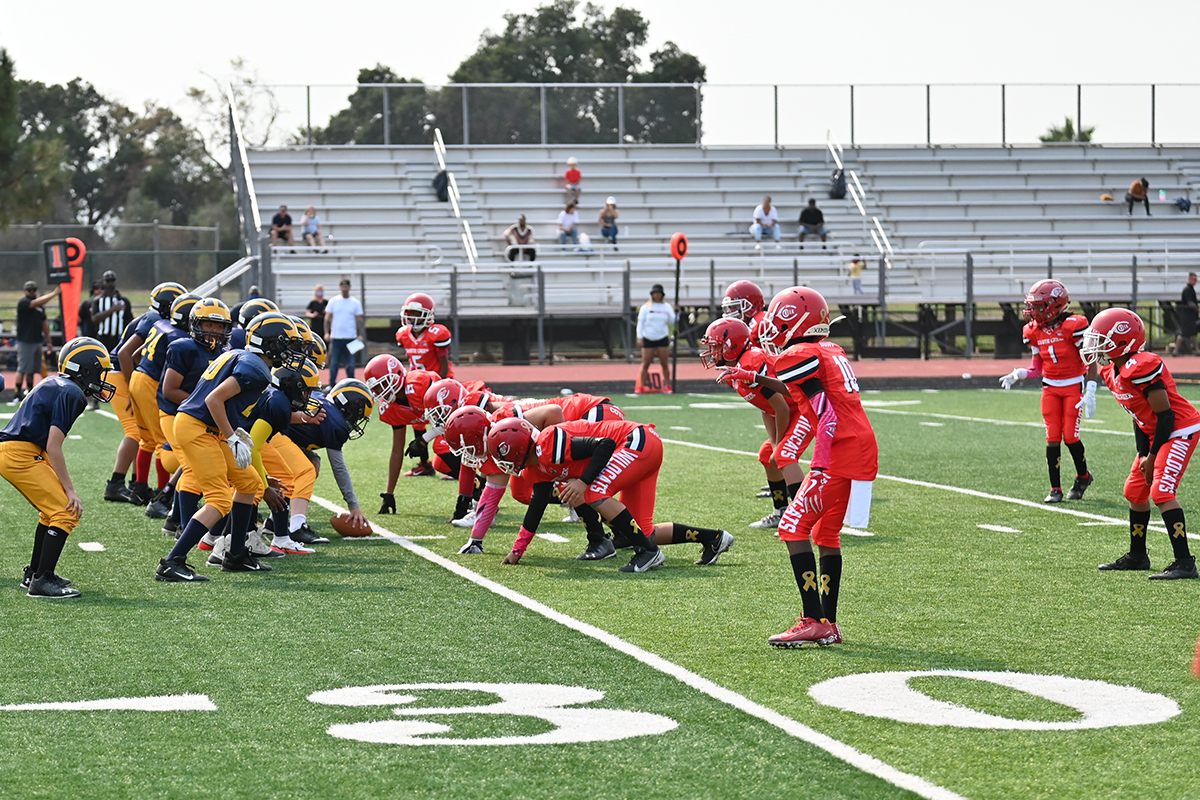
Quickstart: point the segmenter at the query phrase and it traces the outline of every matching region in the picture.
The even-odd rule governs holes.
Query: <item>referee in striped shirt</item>
[[[91,335],[99,340],[110,353],[118,344],[124,329],[132,320],[133,316],[130,302],[120,294],[116,287],[116,274],[110,270],[102,274],[103,292],[91,301]]]

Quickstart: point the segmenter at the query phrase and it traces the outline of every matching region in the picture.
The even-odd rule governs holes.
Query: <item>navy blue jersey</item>
[[[285,431],[291,423],[292,408],[290,400],[286,394],[273,386],[269,386],[265,392],[262,399],[254,409],[253,420],[264,420],[271,426],[271,433],[268,437],[268,441],[277,434]]]
[[[189,336],[188,332],[178,328],[166,320],[159,320],[153,326],[142,348],[142,358],[135,371],[143,372],[156,381],[160,380],[165,363],[167,350],[170,344],[181,337]]]
[[[193,392],[179,407],[178,412],[194,417],[214,429],[218,428],[205,401],[210,392],[230,377],[235,378],[241,388],[240,392],[225,402],[225,410],[231,426],[249,431],[252,426],[252,416],[256,405],[260,400],[270,381],[270,370],[260,355],[241,350],[232,350],[223,353],[210,363]]]
[[[229,345],[231,349],[244,349],[246,341],[246,331],[240,327],[236,327],[232,330]]]
[[[196,342],[190,336],[172,341],[167,348],[165,364],[163,368],[164,375],[167,369],[173,369],[183,377],[179,388],[190,395],[195,389],[208,365],[221,354],[211,351]],[[158,406],[164,413],[177,414],[178,406],[164,396],[160,382],[157,397]]]
[[[115,348],[111,351],[110,356],[115,369],[119,369],[118,351],[133,335],[138,335],[144,342],[153,325],[162,319],[155,310],[150,310],[132,321],[125,329]]]
[[[71,379],[61,375],[55,375],[44,380],[32,390],[0,434],[0,441],[24,441],[34,443],[45,450],[51,427],[58,427],[65,435],[87,407],[87,400],[82,388]]]
[[[318,424],[310,424],[302,423],[292,425],[283,433],[301,449],[310,451],[324,449],[341,450],[350,437],[351,429],[341,412],[329,399],[317,392],[313,392],[312,397],[319,400],[325,412],[325,419]]]

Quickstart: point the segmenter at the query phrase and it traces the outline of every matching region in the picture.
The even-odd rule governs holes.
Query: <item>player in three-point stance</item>
[[[1081,350],[1084,360],[1091,365],[1104,357],[1110,362],[1100,369],[1100,374],[1115,398],[1133,417],[1137,451],[1123,493],[1130,503],[1130,550],[1114,562],[1100,565],[1100,570],[1151,570],[1146,544],[1146,531],[1150,520],[1152,500],[1159,510],[1173,549],[1174,561],[1161,572],[1149,575],[1151,579],[1165,580],[1198,577],[1194,556],[1190,552],[1187,538],[1185,516],[1175,495],[1194,450],[1200,430],[1200,413],[1177,392],[1174,380],[1160,356],[1140,350],[1145,344],[1145,328],[1139,316],[1125,308],[1110,308],[1098,314],[1085,334]]]
[[[81,519],[83,509],[68,472],[61,446],[74,423],[87,407],[88,397],[110,402],[117,388],[105,380],[112,367],[110,355],[98,340],[81,336],[65,344],[59,355],[60,374],[42,381],[29,394],[0,434],[0,474],[39,511],[32,555],[21,584],[29,596],[57,599],[78,597],[81,593],[70,586],[70,581],[57,575],[55,570],[68,536]]]
[[[843,642],[836,615],[842,568],[840,533],[850,503],[852,483],[874,481],[878,467],[878,452],[874,433],[861,405],[858,382],[842,348],[829,341],[830,323],[827,303],[820,294],[806,287],[791,287],[774,296],[760,327],[760,343],[775,359],[776,378],[737,367],[725,367],[724,374],[743,383],[758,383],[779,392],[790,392],[799,407],[810,406],[818,419],[811,470],[781,519],[778,532],[786,544],[805,613],[790,630],[770,637],[768,643],[781,647],[834,644]],[[816,544],[820,558],[818,579],[818,561],[811,545]]]
[[[1025,298],[1025,315],[1028,321],[1023,330],[1023,342],[1032,347],[1033,355],[1029,369],[1016,369],[999,379],[1006,391],[1019,379],[1042,377],[1042,410],[1047,436],[1046,456],[1052,490],[1043,502],[1055,504],[1064,500],[1060,476],[1061,442],[1065,442],[1074,462],[1076,473],[1073,485],[1066,496],[1067,500],[1080,500],[1094,479],[1087,466],[1084,446],[1080,438],[1080,410],[1084,410],[1088,419],[1094,417],[1096,405],[1097,371],[1095,365],[1086,365],[1080,357],[1079,347],[1088,325],[1086,317],[1068,312],[1069,298],[1066,288],[1060,282],[1047,279],[1034,284]]]

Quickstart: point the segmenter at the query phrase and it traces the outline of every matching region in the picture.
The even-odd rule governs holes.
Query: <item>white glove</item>
[[[1076,406],[1077,410],[1081,408],[1084,410],[1086,418],[1090,419],[1094,418],[1096,407],[1096,399],[1097,383],[1094,381],[1088,381],[1086,385],[1086,389],[1083,396]]]
[[[227,439],[227,443],[230,449],[233,454],[236,466],[240,469],[244,469],[250,465],[252,461],[252,439],[248,433],[243,429],[239,428]]]
[[[431,442],[438,437],[444,435],[444,428],[439,426],[432,426],[423,435],[423,439],[426,443]]]
[[[823,491],[830,478],[823,470],[811,470],[806,476],[796,498],[806,513],[813,514],[820,514],[823,509]]]
[[[1027,370],[1022,368],[1016,368],[1010,373],[998,379],[1004,390],[1010,390],[1016,381],[1025,379],[1027,375]]]

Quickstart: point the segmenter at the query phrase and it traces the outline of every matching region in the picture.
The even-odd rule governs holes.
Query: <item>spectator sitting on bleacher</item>
[[[823,213],[817,206],[816,198],[810,198],[807,206],[799,215],[799,240],[802,244],[808,234],[819,235],[823,243],[827,241],[828,230],[824,223]],[[824,243],[821,249],[826,249]]]
[[[564,175],[566,195],[566,201],[578,202],[580,191],[581,173],[578,167],[578,162],[576,158],[571,157],[567,159],[568,168]]]
[[[753,220],[750,231],[757,242],[761,242],[763,234],[769,234],[774,239],[778,250],[781,237],[781,231],[777,209],[772,207],[770,196],[765,196],[762,203],[754,209]],[[755,249],[760,249],[761,245],[756,245]]]
[[[1129,190],[1125,195],[1125,200],[1128,205],[1128,215],[1132,215],[1132,211],[1134,204],[1139,202],[1144,204],[1147,216],[1151,216],[1148,194],[1149,184],[1146,178],[1144,177],[1139,180],[1135,180],[1131,185]]]
[[[287,205],[281,205],[277,214],[273,216],[271,225],[270,236],[272,246],[276,246],[281,239],[289,245],[294,245],[294,240],[292,230],[292,219],[288,213]]]
[[[316,212],[315,207],[311,205],[306,208],[305,213],[301,221],[302,235],[304,242],[311,247],[319,247],[324,248],[325,245],[324,238],[320,230],[320,219]]]
[[[526,224],[526,215],[519,215],[517,223],[506,229],[503,234],[505,241],[508,246],[506,252],[507,260],[511,262],[519,260],[536,261],[536,248],[532,246],[535,242],[533,231]]]
[[[559,245],[565,245],[569,239],[573,244],[578,245],[579,241],[577,227],[579,220],[579,215],[576,210],[576,203],[570,200],[566,205],[565,210],[558,215]]]
[[[598,220],[601,227],[601,235],[609,242],[614,245],[614,250],[617,243],[618,227],[617,221],[619,217],[619,213],[615,196],[609,196],[606,200],[606,206],[600,213]]]

